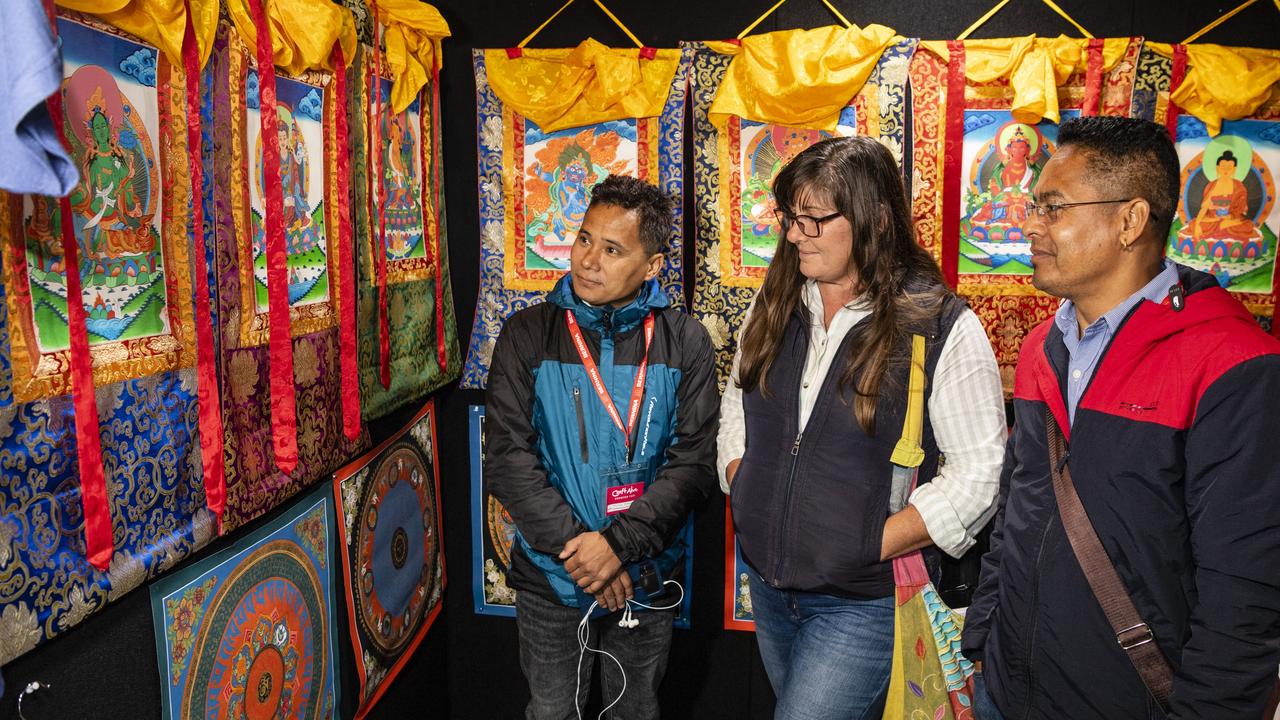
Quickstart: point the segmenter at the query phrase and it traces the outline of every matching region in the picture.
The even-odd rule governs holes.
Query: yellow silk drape
[[[1017,121],[1032,124],[1047,119],[1056,123],[1060,118],[1057,88],[1073,73],[1087,69],[1087,39],[1060,37],[1042,38],[1033,35],[1017,38],[965,40],[966,78],[973,82],[984,83],[1006,78],[1014,92],[1011,113]],[[1129,40],[1125,38],[1107,38],[1103,47],[1103,72],[1110,72],[1123,56]],[[920,46],[946,60],[950,59],[946,41],[921,41]]]
[[[1179,107],[1203,121],[1209,133],[1214,136],[1220,133],[1223,120],[1233,120],[1248,117],[1271,96],[1274,85],[1280,81],[1280,50],[1226,47],[1213,44],[1191,44],[1186,46],[1188,67],[1183,82],[1170,98]],[[1167,57],[1173,56],[1172,46],[1164,43],[1147,43],[1147,46]]]
[[[171,64],[182,68],[182,49],[185,27],[185,8],[183,0],[56,0],[56,4],[67,9],[92,15],[154,46],[164,53]],[[203,67],[211,51],[218,18],[218,0],[190,0],[193,24],[199,55],[199,64]]]
[[[722,128],[730,114],[765,123],[834,130],[842,110],[863,87],[886,47],[899,38],[894,30],[880,25],[869,25],[865,28],[832,26],[808,30],[787,30],[751,36],[743,39],[740,46],[730,43],[711,43],[711,47],[718,52],[734,55],[710,109],[711,121]]]
[[[441,40],[451,34],[448,24],[434,6],[415,0],[377,0],[377,20],[383,24],[387,71],[392,79],[391,104],[393,112],[397,114],[404,111],[443,63]]]
[[[335,43],[340,43],[344,56],[349,61],[354,57],[357,41],[353,18],[350,11],[327,0],[262,0],[265,13],[270,24],[275,64],[288,74],[296,76],[309,69],[332,70],[330,56]],[[228,11],[243,43],[251,49],[256,48],[256,31],[247,0],[226,0]]]
[[[643,59],[639,48],[613,49],[589,38],[573,49],[524,49],[520,57],[511,58],[505,50],[488,50],[485,57],[489,84],[505,105],[534,122],[546,132],[622,119],[654,117],[662,113],[679,61],[679,49],[657,50],[653,59]]]

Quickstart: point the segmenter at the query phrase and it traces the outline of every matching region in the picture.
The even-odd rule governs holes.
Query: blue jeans
[[[761,656],[777,698],[775,720],[858,720],[881,717],[890,677],[894,639],[894,596],[870,600],[855,600],[820,594],[773,589],[748,567],[752,606]]]
[[[579,649],[577,630],[583,611],[541,597],[528,590],[517,594],[516,606],[521,668],[529,686],[531,698],[526,710],[526,720],[576,720],[574,690],[579,688],[577,700],[584,717],[595,664],[600,663],[603,704],[607,706],[622,693],[622,697],[606,716],[612,720],[656,720],[660,715],[656,692],[666,671],[674,611],[641,611],[632,615],[640,623],[634,628],[619,628],[620,611],[590,621],[589,646],[612,654],[621,664],[625,672],[625,693],[617,665],[610,659],[589,651],[582,655],[580,685],[578,681]]]
[[[983,674],[979,672],[974,675],[973,707],[975,720],[1003,720],[1003,717],[987,691]]]

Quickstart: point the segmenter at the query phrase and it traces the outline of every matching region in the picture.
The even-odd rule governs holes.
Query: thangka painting
[[[339,521],[338,533],[351,638],[359,681],[357,718],[364,717],[388,687],[421,642],[439,612],[446,577],[440,531],[439,478],[434,401],[429,401],[406,427],[363,456],[336,472],[333,487]]]
[[[702,43],[685,43],[685,52],[691,56],[692,97],[694,133],[694,181],[698,239],[693,313],[707,329],[716,348],[717,377],[722,389],[729,376],[738,334],[750,303],[761,283],[780,237],[771,190],[773,180],[784,165],[807,147],[834,134],[821,130],[770,125],[731,115],[725,133],[718,132],[708,115],[731,59]],[[887,48],[865,86],[842,112],[834,135],[869,135],[881,139],[901,163],[905,123],[904,113],[907,69],[916,41],[905,39]]]
[[[725,507],[725,547],[724,620],[725,629],[755,631],[755,626],[746,564],[742,557],[733,524],[730,505],[726,498]]]
[[[362,413],[366,419],[381,417],[457,378],[461,365],[445,241],[444,194],[438,80],[431,80],[403,113],[394,114],[390,102],[392,80],[375,76],[371,48],[363,45],[352,75],[365,81],[348,83],[358,90],[352,103],[353,197],[353,221],[357,245],[358,325],[358,359]],[[389,387],[381,385],[380,286],[385,281],[388,352]],[[374,134],[372,91],[380,92],[381,125]],[[369,150],[377,139],[382,149],[371,164]],[[379,181],[370,183],[371,167]],[[381,246],[384,256],[380,265],[377,255]]]
[[[483,479],[485,406],[480,405],[469,406],[472,532],[473,564],[473,596],[475,613],[514,617],[516,591],[507,586],[506,579],[516,531],[514,521],[500,502],[489,493]]]
[[[163,718],[293,718],[321,720],[335,717],[340,703],[334,577],[331,550],[336,541],[330,487],[323,485],[266,525],[223,550],[157,580],[150,589],[162,693]]]
[[[1012,392],[1017,356],[1026,333],[1055,312],[1059,300],[1037,292],[1031,283],[1030,244],[1022,232],[1032,191],[1041,170],[1056,148],[1057,124],[1047,120],[1032,124],[1016,121],[1011,112],[1015,92],[1006,79],[981,84],[966,79],[960,127],[961,149],[954,168],[946,167],[948,62],[923,48],[913,58],[910,67],[913,121],[913,211],[918,241],[940,261],[945,276],[958,279],[957,289],[979,317],[994,348],[1006,395]],[[1128,115],[1141,39],[1107,40],[1120,56],[1109,71],[1100,71],[1097,108],[1088,111],[1108,115]],[[1085,113],[1087,70],[1078,70],[1056,89],[1062,121]],[[952,172],[959,174],[959,218],[944,217],[943,176]],[[944,247],[944,228],[948,220],[959,223],[958,247]]]
[[[184,73],[151,46],[86,16],[60,10],[57,25],[64,57],[62,94],[65,132],[81,178],[70,195],[71,224],[78,245],[79,267],[68,269],[63,257],[60,204],[56,198],[0,193],[0,600],[0,666],[68,629],[205,545],[216,531],[213,515],[206,508],[200,460],[193,324],[191,243],[187,231],[191,188],[188,180]],[[114,554],[108,570],[98,571],[86,560],[85,526],[71,394],[66,272],[78,272],[96,389],[97,417]]]
[[[674,305],[683,307],[683,224],[680,200],[683,195],[683,117],[687,93],[688,53],[683,53],[661,115],[650,118],[632,118],[549,132],[505,106],[488,83],[484,50],[472,51],[476,84],[481,244],[480,286],[476,314],[461,383],[463,388],[485,388],[491,354],[506,317],[539,302],[569,268],[570,251],[587,208],[592,188],[612,173],[636,176],[658,186],[667,196],[676,199],[674,228],[659,281]]]
[[[206,143],[212,157],[207,168],[214,186],[218,316],[226,465],[227,505],[223,525],[228,531],[264,513],[359,452],[368,442],[366,434],[351,442],[342,433],[337,315],[340,287],[337,254],[337,162],[333,138],[335,127],[332,74],[311,72],[295,78],[277,72],[277,109],[291,329],[297,426],[298,466],[288,475],[277,467],[273,451],[264,221],[264,171],[256,61],[231,25],[221,23],[210,62],[213,83],[205,124],[212,136]]]
[[[483,474],[484,452],[484,428],[485,406],[475,405],[469,407],[470,451],[472,490],[471,497],[473,555],[472,560],[474,609],[477,614],[514,617],[517,591],[507,586],[507,575],[511,566],[511,556],[516,530],[514,520],[500,502],[490,494]],[[691,519],[682,532],[686,549],[683,585],[685,594],[673,624],[676,628],[689,629],[691,620],[691,582],[693,575],[693,523]]]
[[[1204,122],[1185,112],[1177,116],[1175,144],[1182,167],[1179,204],[1172,224],[1166,255],[1174,261],[1214,275],[1222,286],[1234,293],[1265,326],[1274,312],[1275,269],[1277,234],[1280,230],[1280,208],[1276,207],[1276,173],[1280,171],[1280,86],[1276,86],[1268,99],[1249,118],[1223,121],[1220,134],[1210,137]],[[1143,48],[1134,98],[1134,115],[1164,123],[1167,118],[1171,60],[1152,50]]]

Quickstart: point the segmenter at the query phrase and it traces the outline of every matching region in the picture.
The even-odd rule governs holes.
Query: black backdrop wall
[[[370,716],[380,718],[514,718],[522,716],[527,693],[518,665],[515,626],[512,619],[477,616],[472,612],[467,405],[483,403],[483,393],[450,388],[437,393],[448,586],[444,610],[416,654]],[[24,701],[26,718],[159,718],[160,689],[147,589],[131,593],[70,632],[3,668],[7,691],[0,701],[0,718],[17,717],[16,696],[32,679],[52,685]],[[449,241],[459,334],[464,346],[472,325],[479,264],[476,183],[476,138],[470,49],[513,46],[561,5],[561,0],[436,0],[454,34],[445,43],[442,104]],[[760,663],[752,634],[722,630],[723,501],[717,497],[697,516],[692,630],[676,631],[662,697],[666,718],[769,718],[774,701]],[[679,41],[733,38],[774,0],[613,0],[607,4],[648,45],[674,48]],[[1098,37],[1141,35],[1155,41],[1178,42],[1237,3],[1146,0],[1066,0],[1060,5]],[[991,7],[995,0],[924,0],[857,4],[835,0],[836,6],[855,24],[884,23],[904,35],[932,39],[953,38]],[[583,0],[568,9],[531,44],[536,47],[569,47],[589,36],[615,47],[630,43],[593,3]],[[1015,0],[975,33],[974,37],[1075,34],[1074,29],[1038,0]],[[1272,3],[1260,1],[1202,39],[1226,45],[1280,48],[1280,13]],[[756,32],[832,24],[835,20],[818,0],[792,0],[757,28]],[[355,681],[349,645],[344,642],[343,718],[352,716]],[[415,408],[370,425],[375,443],[396,430]],[[255,523],[209,548],[220,549],[260,524]],[[686,206],[686,238],[693,239],[691,198]]]

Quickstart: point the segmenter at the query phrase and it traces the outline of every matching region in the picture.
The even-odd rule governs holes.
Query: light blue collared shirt
[[[1170,288],[1179,283],[1175,262],[1165,258],[1163,270],[1146,285],[1092,323],[1080,335],[1076,308],[1071,300],[1064,301],[1056,313],[1054,321],[1062,333],[1064,342],[1069,355],[1066,396],[1069,419],[1073,424],[1076,408],[1095,371],[1102,353],[1106,349],[1120,324],[1140,301],[1148,300],[1154,303],[1161,303],[1167,298]]]

